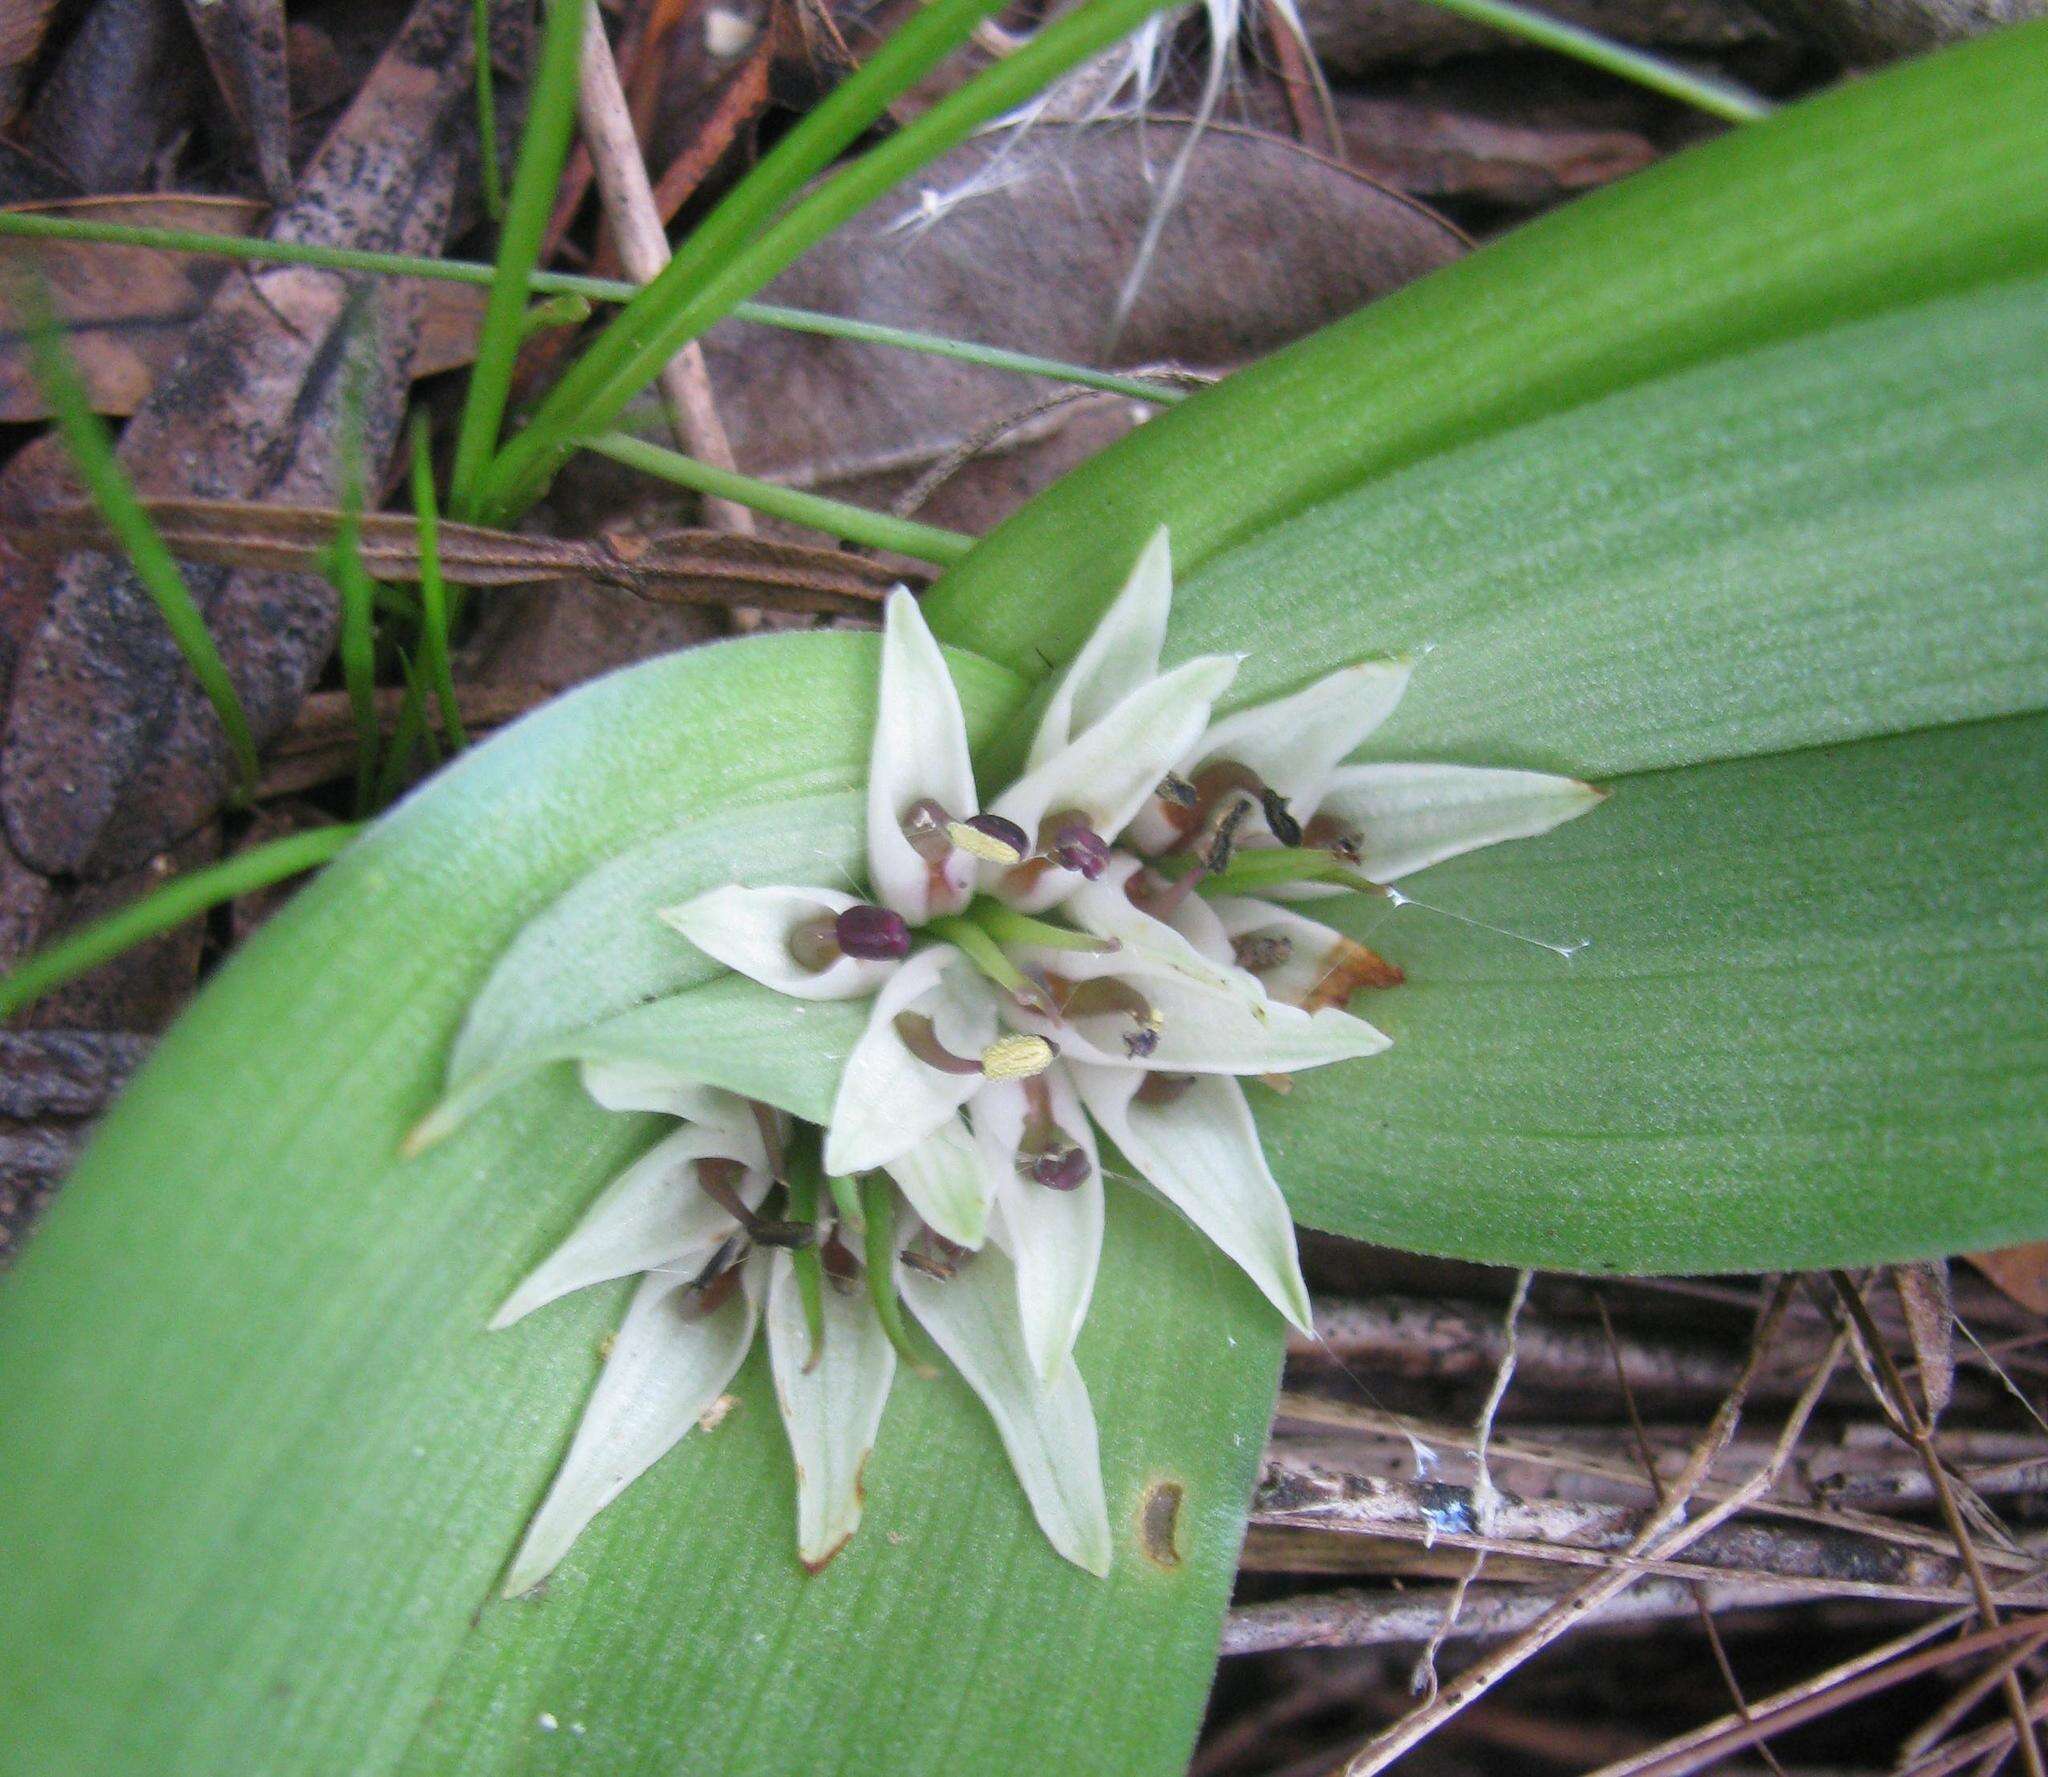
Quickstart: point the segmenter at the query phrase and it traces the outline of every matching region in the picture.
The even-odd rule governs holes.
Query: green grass
[[[498,161],[498,136],[493,68],[491,54],[491,0],[473,0],[472,17],[474,61],[474,85],[479,147],[478,156],[481,187],[486,215],[495,222],[504,214],[504,197]]]
[[[339,852],[357,830],[351,826],[331,826],[291,835],[172,881],[135,902],[40,951],[0,978],[0,1018],[8,1018],[47,993],[218,905],[325,863]]]
[[[280,263],[489,287],[496,269],[487,263],[212,234],[199,231],[0,210],[0,238],[131,246],[160,251],[226,258],[249,264]],[[1026,376],[1093,388],[1157,406],[1170,406],[1186,399],[1186,390],[1038,355],[779,304],[740,302],[732,308],[731,319],[946,358]],[[534,296],[559,296],[612,305],[628,303],[643,287],[629,282],[535,269],[527,284]]]
[[[456,442],[450,502],[458,517],[473,517],[479,485],[495,451],[509,400],[519,348],[525,334],[529,283],[538,260],[574,124],[586,0],[549,0],[538,63],[512,186],[501,227],[498,254]]]
[[[450,749],[460,751],[467,743],[457,704],[450,659],[451,599],[442,575],[439,552],[439,515],[433,475],[429,421],[423,411],[414,414],[411,430],[411,488],[420,541],[421,668],[441,710],[443,731]]]
[[[961,559],[974,545],[973,537],[725,470],[625,434],[608,433],[587,441],[585,448],[647,474],[706,495],[726,499],[782,519],[820,530],[849,542],[891,551],[942,566]]]

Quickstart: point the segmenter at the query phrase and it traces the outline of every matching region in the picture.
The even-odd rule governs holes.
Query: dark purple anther
[[[1069,1191],[1076,1189],[1085,1182],[1091,1170],[1086,1152],[1076,1144],[1051,1149],[1031,1157],[1028,1166],[1028,1175],[1034,1182],[1056,1190]]]
[[[892,909],[861,903],[838,914],[834,926],[834,937],[845,956],[868,961],[899,960],[910,952],[911,932],[904,918]]]
[[[1106,839],[1082,822],[1077,820],[1059,826],[1045,855],[1057,866],[1078,872],[1091,882],[1101,877],[1110,859],[1110,848]]]

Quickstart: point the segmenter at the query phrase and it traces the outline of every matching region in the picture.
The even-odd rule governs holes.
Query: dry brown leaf
[[[252,150],[264,188],[276,202],[289,198],[292,182],[289,149],[291,119],[287,70],[286,31],[282,0],[185,0],[185,14],[198,38],[226,106]]]
[[[107,556],[81,552],[59,568],[49,614],[17,669],[0,768],[0,808],[22,859],[45,872],[118,875],[206,821],[233,773],[217,720],[132,572]],[[345,409],[359,408],[365,461],[380,465],[391,448],[406,391],[416,310],[414,290],[300,267],[228,272],[180,353],[122,435],[121,455],[142,493],[332,504],[339,490]],[[437,250],[445,227],[455,166],[449,122],[469,101],[468,8],[460,0],[423,0],[308,170],[298,200],[271,224],[279,238],[413,252]],[[337,613],[332,589],[308,575],[199,570],[188,578],[260,741],[286,727],[332,646]]]
[[[84,192],[124,191],[145,187],[159,155],[192,121],[204,79],[196,46],[178,10],[160,0],[95,0],[43,74],[25,119],[25,145],[59,169]]]
[[[1187,125],[1157,121],[1142,132],[1122,125],[1042,125],[1022,138],[975,140],[941,159],[912,188],[881,204],[812,251],[768,291],[769,299],[1103,366],[1105,331],[1157,194],[1156,178],[1184,142]],[[1166,224],[1151,274],[1107,368],[1169,361],[1217,372],[1267,352],[1458,256],[1466,243],[1455,228],[1418,203],[1279,138],[1218,126],[1195,147],[1183,198]],[[906,473],[943,458],[1005,416],[1044,400],[1048,384],[978,366],[728,322],[706,339],[713,384],[743,468],[781,481],[838,487],[874,504],[901,488]],[[932,521],[978,531],[1073,459],[1055,447],[959,477],[927,509]],[[921,220],[922,193],[953,193],[981,182],[993,187]],[[1128,402],[1096,410],[1095,446],[1129,425]]]
[[[2012,1300],[2033,1313],[2048,1316],[2048,1242],[2035,1242],[1999,1250],[1967,1255],[1966,1260]]]
[[[1909,1340],[1915,1356],[1918,1379],[1929,1425],[1936,1423],[1952,1397],[1955,1377],[1955,1315],[1946,1262],[1937,1261],[1892,1267],[1891,1276],[1903,1309]]]
[[[1330,74],[1354,74],[1393,64],[1432,63],[1512,46],[1515,40],[1423,0],[1301,0],[1300,10],[1311,45]],[[1541,13],[1632,45],[1693,52],[1721,52],[1773,38],[1773,26],[1745,0],[1660,0],[1648,6],[1640,0],[1542,0]]]

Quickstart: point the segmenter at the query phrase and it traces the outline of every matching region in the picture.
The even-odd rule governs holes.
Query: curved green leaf
[[[2048,265],[2048,22],[2018,28],[1832,90],[1574,203],[1159,416],[1020,511],[936,587],[928,609],[936,631],[1033,676],[1070,655],[1157,524],[1170,523],[1181,572],[1348,488],[1425,457],[1695,363]]]
[[[1182,572],[1166,654],[1251,648],[1229,702],[1242,705],[1372,652],[1424,651],[1405,703],[1370,743],[1370,756],[1540,767],[1609,780],[1617,794],[1595,815],[1545,838],[1427,872],[1406,889],[1476,920],[1591,946],[1574,964],[1471,925],[1374,903],[1341,916],[1408,969],[1410,985],[1360,1008],[1397,1038],[1389,1055],[1311,1077],[1261,1112],[1277,1174],[1303,1220],[1403,1246],[1522,1264],[1639,1270],[1800,1267],[1921,1256],[2048,1234],[2042,1193],[2044,1001],[2013,948],[2048,869],[2048,740],[2021,716],[2048,703],[2048,185],[2048,27],[2037,27],[1845,88],[1574,206],[1155,420],[1006,524],[934,593],[934,623],[1026,668],[1066,653],[1150,527],[1167,521]]]
[[[831,805],[862,769],[873,712],[873,638],[823,634],[699,650],[599,682],[484,745],[373,829],[225,968],[143,1071],[0,1293],[0,1543],[9,1550],[0,1680],[8,1723],[0,1768],[27,1771],[507,1771],[572,1761],[778,1773],[831,1753],[840,1768],[1171,1771],[1184,1760],[1201,1704],[1278,1360],[1278,1320],[1170,1214],[1116,1192],[1104,1278],[1078,1357],[1099,1403],[1117,1552],[1106,1584],[1069,1569],[1038,1535],[985,1415],[955,1379],[899,1384],[873,1461],[864,1532],[819,1580],[797,1566],[790,1462],[758,1357],[718,1433],[689,1439],[594,1527],[537,1600],[496,1601],[493,1587],[579,1411],[620,1295],[595,1291],[496,1336],[481,1331],[495,1304],[656,1125],[599,1113],[558,1068],[414,1163],[394,1159],[400,1138],[435,1098],[462,1013],[516,931],[621,849],[661,846],[677,819],[740,834],[739,804]],[[977,735],[1017,700],[1006,673],[963,655],[952,662]],[[1162,1478],[1184,1489],[1171,1567],[1138,1547],[1144,1493]]]

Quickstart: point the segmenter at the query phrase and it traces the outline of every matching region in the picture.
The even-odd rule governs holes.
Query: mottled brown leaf
[[[61,567],[49,615],[18,670],[0,767],[0,802],[15,849],[38,869],[106,876],[134,866],[207,819],[232,773],[217,721],[132,573],[107,557],[80,553]],[[415,292],[301,267],[229,271],[178,356],[124,432],[120,453],[143,493],[331,504],[339,493],[344,406],[358,393],[368,461],[384,461],[402,408],[417,311]],[[468,9],[458,0],[422,0],[306,173],[297,200],[272,223],[273,237],[410,252],[435,251],[442,242],[455,164],[454,135],[469,124]],[[332,645],[337,613],[331,589],[307,575],[199,570],[189,579],[261,742],[287,725]],[[350,346],[368,344],[359,382]]]
[[[292,180],[289,154],[290,114],[285,25],[282,0],[185,0],[185,14],[198,38],[216,85],[242,136],[252,149],[263,186],[274,200],[282,202],[290,195]]]

